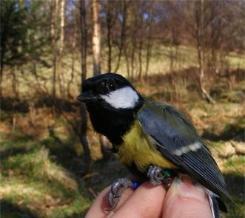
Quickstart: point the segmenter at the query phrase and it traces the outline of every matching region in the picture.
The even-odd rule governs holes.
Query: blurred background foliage
[[[0,0],[0,7],[0,155],[1,160],[0,171],[0,187],[1,217],[11,218],[23,217],[74,218],[83,216],[98,192],[111,183],[115,178],[128,175],[127,170],[117,160],[110,151],[110,145],[107,140],[93,132],[85,108],[76,101],[76,97],[80,93],[82,81],[88,77],[105,72],[116,72],[128,77],[142,94],[152,99],[173,104],[188,115],[208,144],[227,181],[228,188],[236,204],[225,217],[244,217],[245,205],[244,201],[245,193],[244,169],[245,159],[245,121],[244,114],[245,86],[245,0],[199,0],[193,1],[113,0]]]

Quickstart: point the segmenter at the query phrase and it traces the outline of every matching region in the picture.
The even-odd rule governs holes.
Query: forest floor
[[[78,122],[78,103],[56,100],[56,105],[60,105],[62,110],[54,109],[48,98],[39,99],[31,103],[6,97],[1,101],[0,130],[0,155],[1,159],[0,170],[0,176],[1,184],[0,188],[1,218],[8,218],[72,218],[81,217],[86,211],[97,193],[110,184],[114,179],[128,174],[127,170],[123,167],[113,155],[106,159],[102,158],[97,135],[93,132],[90,124],[88,133],[93,161],[90,172],[86,176],[82,176],[85,164],[82,158],[82,150],[77,137],[74,132],[71,123]],[[245,92],[245,80],[235,74],[232,78],[219,77],[211,83],[210,92],[216,103],[210,104],[203,100],[197,90],[198,88],[195,84],[195,80],[189,79],[183,72],[171,76],[165,75],[155,75],[143,81],[134,81],[138,90],[146,96],[159,101],[165,101],[173,104],[189,116],[197,128],[199,132],[207,142],[225,177],[228,188],[236,204],[225,217],[245,217],[245,182],[244,178],[245,172],[245,112],[244,108]],[[244,71],[241,76],[244,78]]]

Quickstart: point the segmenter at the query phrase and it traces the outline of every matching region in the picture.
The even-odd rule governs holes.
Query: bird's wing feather
[[[206,187],[215,193],[225,198],[230,198],[226,190],[224,179],[216,163],[212,157],[208,149],[198,135],[195,129],[191,123],[185,116],[169,105],[146,101],[144,105],[137,115],[144,132],[154,139],[156,147],[164,156],[175,164],[181,169],[183,169],[189,174]]]

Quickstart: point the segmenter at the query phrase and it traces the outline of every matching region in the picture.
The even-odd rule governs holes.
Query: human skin
[[[211,218],[212,216],[208,199],[203,187],[197,184],[193,184],[191,180],[187,178],[175,179],[167,191],[163,185],[154,186],[148,182],[144,183],[134,191],[130,189],[124,191],[116,208],[112,212],[107,210],[108,206],[106,202],[106,196],[109,190],[109,187],[103,190],[97,197],[86,215],[86,218],[157,218]]]

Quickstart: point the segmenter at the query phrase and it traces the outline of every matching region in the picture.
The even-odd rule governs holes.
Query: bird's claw
[[[157,166],[151,165],[148,170],[147,175],[147,176],[150,180],[151,184],[156,185],[163,184],[167,186],[168,187],[171,183],[173,178],[171,174],[168,170],[164,170],[161,168]]]
[[[117,205],[124,190],[125,190],[130,187],[132,187],[132,181],[127,178],[119,178],[111,185],[110,190],[108,193],[107,199],[108,201],[109,206],[109,210],[113,210]]]
[[[118,203],[123,192],[124,191],[128,188],[136,189],[139,185],[141,183],[135,182],[137,181],[132,181],[127,178],[120,178],[113,182],[107,195],[107,201],[109,206],[108,210],[111,210],[115,209]],[[164,170],[157,166],[152,166],[154,165],[150,166],[147,172],[147,176],[150,180],[150,182],[154,185],[165,184],[168,188],[171,183],[173,178],[172,175],[169,170]]]
[[[160,167],[154,166],[150,166],[147,173],[147,177],[151,180],[150,181],[153,185],[157,185],[162,183],[163,177],[162,172],[161,174],[162,169]]]

